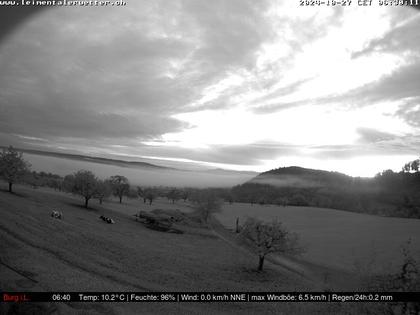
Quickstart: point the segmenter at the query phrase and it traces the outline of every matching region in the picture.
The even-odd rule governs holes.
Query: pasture
[[[17,185],[15,195],[0,190],[0,290],[69,291],[251,291],[258,290],[285,291],[313,287],[309,283],[294,274],[268,264],[265,273],[255,273],[256,258],[236,249],[204,228],[203,233],[189,234],[174,234],[158,232],[147,228],[133,219],[132,212],[138,210],[134,203],[118,205],[112,201],[101,206],[93,201],[90,209],[84,209],[79,198],[45,189],[34,189]],[[92,306],[88,304],[77,304],[59,305],[63,314],[122,314],[139,313],[186,314],[209,314],[220,313],[222,306],[224,312],[241,314],[276,313],[276,307],[272,304],[228,304],[224,305],[212,304],[207,305],[189,304],[104,304]],[[63,213],[63,220],[52,218],[50,213],[56,209]],[[115,219],[116,224],[106,224],[100,218],[100,214]],[[122,211],[127,205],[127,212]]]
[[[381,254],[393,261],[399,256],[397,252],[398,243],[410,235],[418,242],[419,221],[365,216],[333,210],[290,207],[256,206],[242,204],[224,205],[223,211],[215,216],[228,228],[232,228],[237,216],[242,220],[247,214],[267,219],[277,216],[292,230],[299,233],[308,250],[300,264],[310,272],[306,276],[302,276],[274,260],[267,261],[263,272],[256,272],[257,256],[245,251],[229,241],[229,231],[222,233],[205,227],[189,230],[184,234],[165,233],[149,229],[134,219],[133,215],[140,210],[165,209],[179,209],[186,212],[192,211],[191,203],[180,201],[174,204],[164,198],[157,199],[152,205],[144,204],[142,200],[124,199],[122,205],[112,199],[99,206],[96,200],[91,200],[89,209],[83,208],[81,198],[44,188],[35,189],[17,185],[15,195],[0,189],[0,290],[59,291],[269,291],[318,291],[327,288],[321,278],[327,273],[332,276],[327,287],[344,290],[358,289],[351,273],[338,270],[343,268],[352,269],[349,261],[355,257],[368,258],[371,254],[367,239],[376,241]],[[342,304],[246,303],[207,304],[199,303],[186,304],[132,303],[108,304],[86,303],[52,304],[58,314],[257,314],[349,314],[349,309],[355,306]],[[64,215],[62,220],[51,217],[51,210],[58,210]],[[113,219],[116,224],[108,224],[99,218],[103,215]],[[386,247],[385,241],[391,242]]]
[[[402,257],[401,252],[401,247],[410,237],[412,241],[411,247],[413,254],[420,260],[420,220],[376,216],[323,208],[265,205],[255,205],[235,203],[231,205],[225,204],[221,213],[216,214],[216,218],[227,228],[233,229],[238,216],[242,224],[247,217],[255,217],[265,220],[279,219],[291,231],[297,233],[306,249],[303,259],[318,264],[350,271],[354,271],[356,263],[365,266],[371,263],[375,271],[390,270],[398,265]]]

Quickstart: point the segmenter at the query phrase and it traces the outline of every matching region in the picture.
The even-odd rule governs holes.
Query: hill
[[[390,170],[385,171],[372,178],[351,177],[341,173],[297,167],[284,167],[275,169],[262,173],[243,184],[232,187],[232,197],[234,201],[251,203],[321,207],[388,216],[420,218],[420,197],[418,193],[420,189],[420,172],[414,173],[401,172],[397,174]]]
[[[290,167],[284,167],[271,170],[260,174],[248,182],[253,183],[268,184],[276,186],[293,187],[322,187],[340,184],[341,185],[349,185],[354,179],[353,177],[337,172],[333,172],[321,170],[311,169],[294,166]]]

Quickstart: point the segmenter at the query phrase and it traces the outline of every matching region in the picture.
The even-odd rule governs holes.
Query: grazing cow
[[[51,214],[51,217],[58,219],[63,219],[63,214],[61,212],[53,210]]]

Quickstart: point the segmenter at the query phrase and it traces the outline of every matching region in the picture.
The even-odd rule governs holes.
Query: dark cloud
[[[42,109],[22,106],[7,107],[0,109],[1,114],[0,121],[0,132],[7,132],[46,138],[51,139],[58,137],[81,138],[136,138],[147,139],[158,136],[168,130],[175,130],[180,129],[184,125],[175,119],[171,119],[165,116],[161,117],[148,114],[144,115],[140,118],[136,116],[122,115],[115,113],[102,113],[80,108],[75,110],[64,107],[55,106],[43,107]],[[158,125],[155,120],[159,120]]]
[[[389,75],[384,77],[379,80],[356,89],[330,99],[330,102],[345,102],[357,107],[369,105],[380,102],[395,101],[400,101],[409,98],[416,98],[420,97],[420,92],[418,87],[420,86],[420,60],[414,60],[407,65],[400,68],[396,71]]]
[[[207,69],[211,73],[215,66],[218,71],[221,68],[227,70],[236,66],[247,66],[250,68],[254,66],[254,54],[262,42],[273,36],[271,27],[265,19],[263,13],[267,8],[269,1],[236,0],[226,1],[221,0],[213,1],[199,1],[191,0],[184,2],[184,6],[187,12],[196,19],[197,25],[201,40],[199,49],[194,53],[194,57],[203,68]]]
[[[372,82],[366,84],[360,87],[338,94],[334,94],[308,99],[303,99],[298,101],[285,103],[280,102],[258,107],[253,112],[260,114],[268,114],[291,108],[308,105],[314,106],[321,105],[321,106],[328,105],[339,107],[346,110],[350,110],[354,108],[364,107],[380,103],[393,102],[400,102],[400,108],[394,115],[403,119],[409,124],[413,126],[418,127],[419,116],[420,92],[419,88],[420,84],[420,58],[414,57],[407,61],[406,65],[400,67],[392,73]],[[306,83],[306,80],[301,83]],[[300,87],[297,84],[296,88]]]
[[[26,20],[35,14],[44,11],[51,7],[45,6],[34,6],[3,6],[0,12],[0,42],[10,34],[17,27]]]
[[[402,110],[397,113],[399,117],[406,118],[410,124],[417,125],[414,118],[417,115],[413,113],[412,109],[416,107],[420,98],[420,91],[418,87],[420,86],[420,59],[414,57],[412,61],[408,60],[408,64],[399,68],[398,70],[377,80],[357,88],[345,92],[341,94],[328,95],[311,99],[303,99],[295,102],[271,104],[257,108],[254,112],[264,114],[273,113],[281,110],[299,106],[310,105],[314,106],[316,105],[339,104],[339,106],[347,109],[368,106],[381,102],[398,101],[402,103],[408,103],[408,105],[404,105]],[[403,113],[412,113],[407,115]]]
[[[80,151],[113,152],[112,146],[123,144],[128,155],[134,152],[139,155],[166,156],[218,163],[249,164],[257,163],[258,159],[278,154],[278,149],[261,147],[215,147],[208,150],[161,146],[145,146],[140,141],[151,139],[158,142],[160,135],[189,127],[170,116],[184,110],[192,101],[200,98],[203,89],[216,83],[229,71],[238,67],[254,68],[255,54],[263,41],[272,36],[270,26],[263,15],[268,5],[268,1],[212,1],[188,1],[129,2],[131,9],[111,10],[100,8],[70,8],[52,10],[27,21],[0,48],[0,64],[2,71],[0,78],[0,132],[2,141],[25,146],[63,149],[74,152]],[[220,102],[216,105],[220,108],[227,105]],[[46,139],[41,144],[36,138]]]
[[[403,53],[409,51],[418,52],[420,48],[420,34],[418,31],[418,25],[416,22],[419,18],[419,14],[412,16],[411,10],[398,10],[391,21],[392,29],[382,37],[373,39],[368,43],[364,49],[352,53],[352,58],[356,58],[374,53]]]
[[[255,51],[267,35],[263,13],[267,2],[237,1],[219,1],[212,3],[205,1],[189,1],[177,2],[157,1],[153,3],[131,1],[128,8],[110,9],[94,7],[73,8],[58,8],[39,15],[20,26],[0,48],[0,89],[1,131],[28,134],[51,139],[57,136],[78,137],[130,138],[135,137],[145,139],[165,133],[176,131],[185,126],[171,117],[200,96],[201,90],[215,82],[230,68],[251,62]]]
[[[396,116],[401,118],[407,122],[409,124],[415,127],[420,127],[420,95],[419,97],[413,98],[408,101],[400,107],[398,111],[396,112]]]

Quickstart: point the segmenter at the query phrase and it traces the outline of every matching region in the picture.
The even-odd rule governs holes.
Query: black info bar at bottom
[[[0,302],[115,302],[382,302],[416,302],[420,301],[420,292],[1,292]]]

